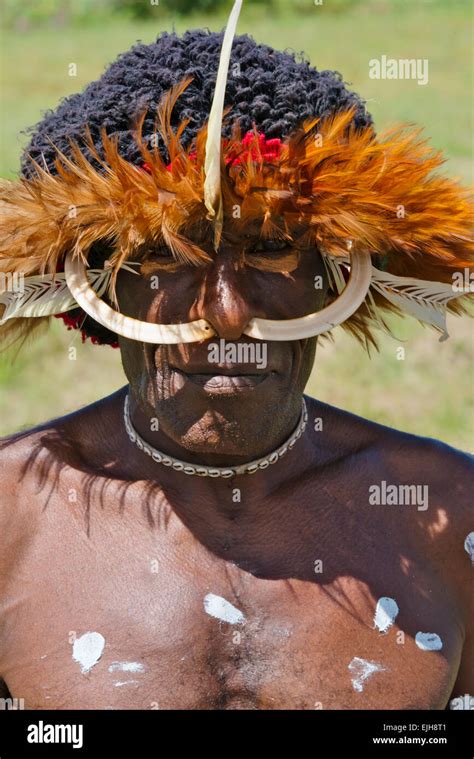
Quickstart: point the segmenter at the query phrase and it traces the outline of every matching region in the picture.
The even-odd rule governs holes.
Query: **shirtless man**
[[[469,614],[473,468],[470,457],[441,443],[383,427],[305,396],[308,421],[301,436],[277,461],[255,472],[228,477],[191,475],[154,461],[129,438],[122,415],[128,393],[131,425],[151,447],[197,467],[234,467],[269,455],[291,437],[300,420],[303,394],[315,357],[317,337],[269,342],[265,368],[239,361],[208,362],[210,340],[164,345],[119,337],[120,351],[129,386],[90,406],[3,441],[1,457],[4,480],[0,510],[0,675],[12,697],[23,698],[27,709],[445,709],[451,699],[473,692],[473,621]],[[163,247],[154,256],[161,268],[159,291],[150,288],[150,277],[121,270],[116,284],[120,312],[144,321],[174,325],[204,318],[217,337],[237,345],[255,342],[244,333],[251,318],[294,319],[322,308],[327,288],[314,290],[314,277],[326,276],[321,257],[302,251],[288,276],[242,264],[242,252],[255,251],[271,260],[294,255],[294,245],[266,242],[250,227],[245,239],[225,227],[217,256],[211,237],[198,241],[211,260],[199,268],[180,263],[179,271],[165,269],[173,255]],[[427,498],[396,504],[372,497],[375,489],[384,485],[416,486]]]
[[[440,443],[388,429],[306,397],[309,420],[322,419],[323,433],[311,422],[302,438],[277,464],[252,474],[226,479],[187,476],[157,464],[131,443],[122,424],[125,388],[92,406],[6,441],[3,446],[1,594],[0,671],[13,697],[23,697],[28,708],[153,708],[280,708],[411,709],[444,709],[450,698],[473,692],[473,630],[468,611],[472,569],[463,545],[472,525],[472,466],[468,456]],[[134,343],[122,345],[122,356],[132,395],[134,425],[152,445],[178,458],[215,466],[233,465],[271,452],[294,430],[317,339],[291,343],[272,343],[267,367],[259,382],[251,375],[245,383],[245,366],[225,366],[214,386],[202,386],[202,374],[211,374],[204,345],[174,347],[167,357],[157,347]],[[240,247],[229,246],[206,276],[206,299],[202,313],[226,340],[238,340],[251,308],[263,309],[282,295],[272,281],[262,299],[257,274],[246,278],[245,288],[234,278],[231,260]],[[425,511],[414,505],[369,505],[369,487],[381,483],[428,485],[429,504]],[[106,641],[100,661],[85,675],[72,657],[73,637],[97,631]],[[386,634],[373,627],[377,600],[386,597],[396,600],[400,612]],[[242,622],[226,622],[205,612],[210,598],[222,598],[241,612]],[[426,650],[415,643],[418,633],[435,633],[442,642],[441,650]],[[133,294],[136,304],[151,290],[140,281]],[[131,672],[114,671],[114,662],[136,662]],[[379,668],[364,680],[364,660]],[[161,397],[154,409],[145,399],[155,393]],[[152,433],[150,419],[160,418],[160,430]]]

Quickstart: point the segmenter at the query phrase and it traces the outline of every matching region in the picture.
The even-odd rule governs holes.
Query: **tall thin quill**
[[[222,47],[213,100],[208,123],[205,162],[204,202],[208,211],[208,218],[214,218],[214,249],[218,249],[221,237],[223,224],[223,209],[221,187],[221,135],[225,93],[232,45],[243,0],[236,0],[228,20]]]

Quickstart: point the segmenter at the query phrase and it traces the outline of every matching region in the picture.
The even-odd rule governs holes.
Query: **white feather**
[[[442,332],[440,339],[441,343],[449,337],[446,324],[446,306],[453,299],[463,294],[455,292],[450,284],[397,276],[384,272],[373,267],[372,282],[371,287],[382,295],[390,302],[406,313],[423,322],[429,324]]]
[[[0,293],[0,304],[4,305],[5,309],[0,320],[0,326],[12,318],[43,317],[61,313],[79,307],[66,285],[65,274],[61,272],[54,275],[37,275],[23,278],[19,277],[14,283],[15,286],[10,289],[4,288]],[[112,270],[108,269],[94,269],[88,271],[89,280],[100,298],[104,294],[110,282]],[[138,273],[132,267],[141,265],[136,262],[130,262],[120,267],[134,273]]]
[[[398,276],[380,270],[372,266],[372,276],[371,289],[377,291],[390,302],[401,310],[422,322],[429,324],[442,332],[440,342],[448,338],[446,323],[446,306],[452,299],[462,296],[465,292],[456,292],[450,284]],[[331,282],[340,295],[345,286],[343,272],[350,264],[350,258],[346,256],[333,256],[323,253],[323,259]],[[369,292],[372,308],[376,310],[370,291]]]
[[[341,294],[345,286],[345,280],[343,274],[343,265],[346,270],[349,262],[349,259],[345,257],[334,257],[324,252],[322,256],[331,286],[335,287],[338,294]]]
[[[232,45],[243,0],[236,0],[232,9],[227,25],[222,46],[213,100],[209,117],[206,145],[205,164],[204,201],[210,218],[215,218],[215,248],[219,243],[222,226],[222,213],[221,178],[220,174],[221,168],[221,136],[225,93]]]
[[[74,301],[66,285],[63,277],[56,275],[56,288],[52,283],[50,276],[48,282],[42,277],[28,277],[16,292],[12,290],[0,292],[0,304],[6,306],[0,321],[0,326],[12,318],[31,316],[39,317],[69,310],[74,306]]]

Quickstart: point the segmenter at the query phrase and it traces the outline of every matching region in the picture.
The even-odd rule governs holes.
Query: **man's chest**
[[[2,673],[14,697],[24,698],[26,708],[179,709],[383,709],[444,708],[453,686],[461,648],[461,637],[453,611],[440,589],[425,576],[426,588],[390,581],[382,592],[376,568],[370,582],[340,575],[328,582],[293,579],[262,579],[219,559],[200,547],[168,550],[166,541],[144,540],[124,532],[121,539],[113,532],[93,542],[81,533],[68,536],[66,552],[59,544],[55,553],[51,541],[39,541],[28,549],[9,585],[7,600],[2,611]]]

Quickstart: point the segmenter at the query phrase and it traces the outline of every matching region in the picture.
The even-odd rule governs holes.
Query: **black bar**
[[[30,711],[13,710],[0,712],[0,759],[15,759],[32,756],[55,757],[110,756],[115,751],[119,757],[166,756],[187,749],[198,753],[222,755],[234,750],[244,757],[255,752],[254,735],[264,742],[266,757],[273,746],[281,753],[288,753],[292,756],[307,755],[309,759],[330,756],[335,752],[346,751],[346,756],[403,756],[472,758],[472,720],[466,711],[238,711],[94,711],[90,710]],[[55,733],[55,725],[69,726],[69,733],[65,727],[63,736],[76,743],[78,748],[73,748],[72,743],[30,743],[26,738],[61,739],[61,732]],[[80,747],[80,732],[72,732],[71,725],[82,726],[82,747]]]

